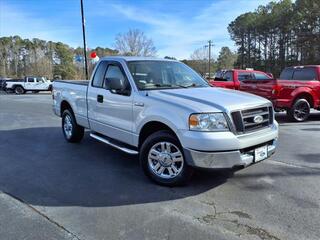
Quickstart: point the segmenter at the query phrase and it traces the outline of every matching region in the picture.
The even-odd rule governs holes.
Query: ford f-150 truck
[[[273,77],[270,73],[266,73],[261,71],[254,70],[250,70],[232,69],[233,70],[228,70],[220,71],[216,76],[214,80],[209,80],[210,84],[214,86],[244,91],[251,92],[253,92],[253,88],[252,83],[258,81],[258,80],[273,79]]]
[[[90,137],[130,154],[138,154],[142,168],[146,175],[159,184],[170,186],[184,184],[191,177],[194,167],[205,168],[223,168],[244,167],[263,160],[271,156],[275,151],[278,134],[278,125],[274,118],[274,111],[271,102],[263,98],[246,93],[226,89],[210,87],[207,82],[189,67],[178,61],[153,58],[131,57],[107,57],[101,59],[95,68],[90,81],[54,81],[53,86],[53,112],[62,118],[62,129],[65,139],[69,142],[80,142],[84,135],[84,129],[90,129]]]
[[[311,65],[309,66],[298,66],[285,68],[280,75],[279,79],[275,79],[265,73],[256,71],[234,70],[226,71],[220,78],[216,78],[215,81],[210,81],[211,85],[241,90],[247,92],[255,94],[266,98],[272,101],[277,111],[286,110],[289,119],[300,122],[308,119],[310,113],[310,109],[313,108],[320,111],[320,65]]]
[[[300,122],[307,120],[310,114],[310,109],[320,110],[320,65],[311,65],[307,66],[298,66],[285,68],[282,72],[279,78],[275,81],[260,83],[261,87],[257,87],[266,92],[267,98],[271,100],[277,110],[286,110],[289,119]]]
[[[43,91],[51,91],[52,87],[52,83],[45,78],[43,77],[38,77],[28,76],[23,79],[15,79],[7,80],[5,83],[5,90],[8,91],[13,91],[17,94],[23,94],[28,91],[36,92]]]

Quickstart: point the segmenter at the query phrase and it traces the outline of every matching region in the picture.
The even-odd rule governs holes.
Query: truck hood
[[[234,90],[212,87],[207,87],[205,88],[195,88],[179,89],[157,90],[149,91],[148,94],[151,97],[156,98],[161,101],[171,102],[175,104],[178,104],[195,112],[228,112],[241,109],[253,108],[259,106],[263,105],[272,104],[267,99],[251,94]]]

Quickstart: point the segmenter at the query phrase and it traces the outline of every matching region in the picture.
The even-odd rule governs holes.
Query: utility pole
[[[85,22],[83,6],[83,0],[80,0],[81,5],[81,9],[82,25],[83,38],[84,52],[84,60],[85,70],[86,80],[88,80],[88,72],[87,59],[86,48],[86,44],[85,27]]]
[[[208,70],[209,76],[210,79],[211,75],[211,71],[210,67],[211,63],[211,47],[215,46],[214,45],[212,42],[212,40],[209,40],[208,43],[209,44],[204,46],[209,48],[209,59],[208,64],[209,72]]]

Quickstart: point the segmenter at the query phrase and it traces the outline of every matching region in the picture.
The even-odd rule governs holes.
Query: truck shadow
[[[189,185],[184,187],[170,188],[159,186],[149,181],[144,175],[140,169],[137,157],[126,155],[92,139],[87,134],[81,144],[70,144],[64,141],[60,127],[48,127],[46,128],[32,128],[4,131],[0,131],[0,165],[0,190],[33,205],[46,206],[85,206],[89,207],[106,206],[114,206],[164,201],[182,198],[199,194],[223,184],[233,175],[232,171],[197,172]]]
[[[285,113],[276,113],[275,117],[278,122],[282,125],[291,124],[303,125],[310,122],[310,123],[318,121],[320,121],[320,112],[312,112],[309,117],[307,121],[303,123],[299,123],[290,121],[287,117]],[[308,125],[310,125],[309,123]]]

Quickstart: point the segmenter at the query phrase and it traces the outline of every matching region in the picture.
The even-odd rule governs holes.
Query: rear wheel
[[[145,174],[151,179],[157,183],[163,185],[170,186],[185,185],[192,175],[193,169],[186,163],[182,148],[179,141],[173,134],[168,131],[159,131],[149,136],[144,142],[141,147],[140,154],[140,160],[141,166]]]
[[[67,141],[72,143],[76,143],[81,141],[84,135],[84,129],[83,127],[78,125],[72,112],[68,109],[64,111],[62,117],[62,128],[64,136]]]
[[[24,88],[20,86],[16,86],[14,89],[15,94],[19,94],[17,95],[21,94],[24,94],[25,92]]]
[[[293,105],[292,108],[287,111],[287,114],[290,120],[298,122],[302,122],[307,120],[310,114],[310,106],[309,102],[305,99],[297,99]]]

